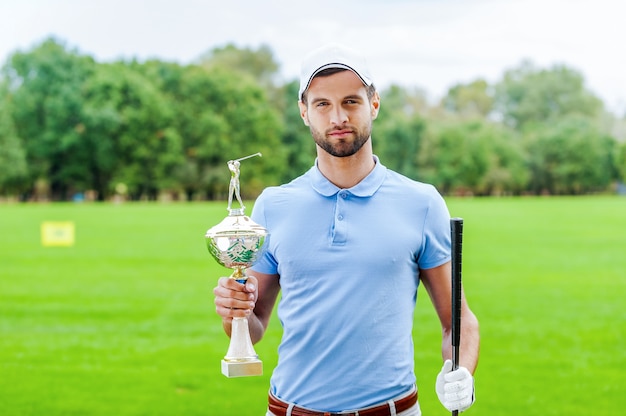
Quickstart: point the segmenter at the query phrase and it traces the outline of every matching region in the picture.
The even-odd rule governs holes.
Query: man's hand
[[[461,411],[467,410],[474,402],[474,378],[465,367],[460,367],[456,370],[452,372],[452,360],[446,360],[440,373],[438,374],[436,382],[436,392],[439,399],[442,404],[448,411],[452,411],[456,410]]]
[[[251,314],[254,308],[258,295],[257,289],[258,283],[254,276],[249,276],[245,284],[240,283],[231,278],[223,277],[218,280],[218,286],[214,288],[216,311],[224,320],[230,321],[234,317],[245,317]]]

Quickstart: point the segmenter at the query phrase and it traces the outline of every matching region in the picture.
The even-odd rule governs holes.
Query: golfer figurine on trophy
[[[228,167],[231,173],[231,178],[229,187],[228,216],[218,224],[208,230],[205,235],[207,247],[212,256],[222,265],[234,270],[230,277],[240,283],[245,283],[247,279],[245,269],[251,267],[262,252],[263,246],[268,233],[266,229],[252,221],[244,212],[245,208],[241,199],[239,179],[241,161],[256,156],[261,156],[261,152],[228,162]],[[222,373],[228,377],[233,377],[262,375],[262,364],[255,351],[250,338],[247,318],[239,318],[235,317],[232,321],[231,339],[227,354],[221,362]],[[233,195],[241,207],[232,208]]]

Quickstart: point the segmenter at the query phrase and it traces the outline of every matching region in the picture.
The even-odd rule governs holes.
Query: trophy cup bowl
[[[230,278],[242,284],[246,282],[247,278],[245,270],[253,265],[261,255],[268,232],[265,228],[257,224],[244,214],[244,207],[240,196],[239,175],[240,161],[256,156],[262,156],[259,153],[228,162],[228,167],[232,175],[229,188],[228,215],[218,224],[209,229],[204,236],[208,250],[218,263],[233,270]],[[254,349],[250,338],[247,318],[234,317],[232,321],[230,346],[227,353],[222,362],[222,373],[228,377],[233,377],[262,375],[262,363],[259,359]],[[231,208],[234,195],[241,206],[237,209]]]
[[[205,236],[207,247],[211,255],[223,266],[233,269],[237,279],[241,279],[240,274],[245,278],[245,269],[253,265],[262,252],[262,250],[267,232],[264,228],[254,222],[248,217],[243,214],[242,210],[231,210],[231,214],[225,218],[218,224],[208,230]]]

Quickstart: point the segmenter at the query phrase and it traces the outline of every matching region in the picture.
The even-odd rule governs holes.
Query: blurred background
[[[343,43],[364,52],[384,101],[373,135],[374,147],[384,164],[416,179],[434,183],[442,193],[467,195],[572,194],[625,191],[626,83],[623,79],[624,58],[618,42],[626,37],[626,29],[618,20],[626,6],[607,0],[504,1],[321,1],[306,5],[287,1],[47,1],[0,2],[0,150],[0,198],[7,200],[207,200],[225,197],[224,162],[259,150],[267,157],[243,172],[242,185],[246,197],[255,197],[264,186],[285,182],[306,170],[313,163],[314,147],[296,109],[299,62],[309,50],[329,42]]]

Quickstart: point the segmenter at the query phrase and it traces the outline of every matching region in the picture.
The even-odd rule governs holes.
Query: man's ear
[[[303,121],[306,126],[309,126],[307,109],[307,105],[301,101],[298,101],[298,103],[300,111],[300,115]]]
[[[379,112],[380,106],[380,97],[378,93],[379,92],[375,92],[374,96],[372,97],[370,105],[371,105],[371,110],[372,120],[376,119]]]

